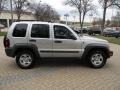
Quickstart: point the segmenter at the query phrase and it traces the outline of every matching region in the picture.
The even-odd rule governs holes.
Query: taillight
[[[6,48],[10,47],[10,41],[5,35],[4,39],[3,44],[4,42],[4,47]]]

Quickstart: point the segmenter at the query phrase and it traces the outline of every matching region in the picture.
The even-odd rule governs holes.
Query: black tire
[[[20,68],[25,69],[30,69],[34,66],[35,62],[35,57],[33,53],[29,51],[21,51],[23,52],[19,52],[16,57],[16,63]],[[23,65],[22,64],[20,60],[20,57],[23,55],[29,55],[30,57],[31,62],[30,60],[31,63],[28,65],[27,66]]]
[[[101,68],[105,65],[107,60],[106,56],[104,52],[100,50],[93,50],[95,51],[91,51],[88,56],[87,60],[90,67],[97,69]],[[93,64],[92,58],[93,56],[94,55],[97,54],[101,55],[103,59],[99,61],[102,63],[98,65]]]

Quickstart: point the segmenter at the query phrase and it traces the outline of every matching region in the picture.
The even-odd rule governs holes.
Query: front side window
[[[14,29],[13,32],[13,37],[25,37],[26,36],[27,26],[29,25],[25,24],[17,24]]]
[[[55,25],[54,28],[54,37],[57,39],[71,39],[72,34],[73,35],[66,27],[62,26]]]
[[[49,38],[49,25],[45,24],[33,24],[31,32],[31,37],[36,38]]]

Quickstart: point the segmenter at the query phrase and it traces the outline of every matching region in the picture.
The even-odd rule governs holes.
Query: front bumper
[[[112,57],[113,55],[113,51],[109,50],[108,54],[108,58]]]

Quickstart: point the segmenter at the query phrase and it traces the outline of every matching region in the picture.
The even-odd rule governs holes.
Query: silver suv
[[[95,68],[99,68],[103,67],[106,63],[106,61],[111,55],[112,57],[113,53],[109,48],[109,44],[108,41],[91,37],[87,36],[78,35],[69,27],[65,25],[56,23],[40,22],[17,22],[13,23],[8,31],[7,35],[4,39],[5,53],[6,51],[7,56],[12,57],[16,57],[16,62],[19,67],[23,69],[25,69],[32,68],[37,60],[43,58],[77,58],[85,60],[91,67]]]

